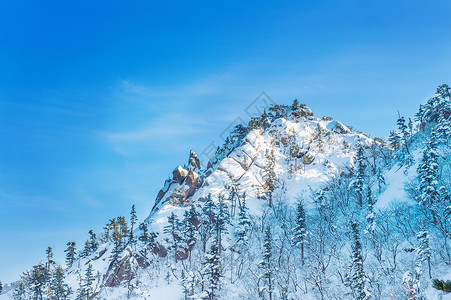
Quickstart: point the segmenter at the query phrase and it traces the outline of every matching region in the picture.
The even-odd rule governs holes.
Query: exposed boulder
[[[185,179],[188,173],[189,172],[180,166],[178,166],[173,172],[173,179],[175,180],[181,185]]]
[[[185,184],[189,186],[190,188],[192,187],[196,187],[199,177],[199,175],[195,172],[192,170],[191,169],[188,173],[188,177],[187,175]]]
[[[120,285],[125,278],[127,266],[127,263],[131,263],[130,260],[132,256],[128,254],[123,258],[121,259],[114,270],[108,277],[105,281],[104,286],[109,287],[114,287]],[[131,275],[134,279],[135,275],[133,271]]]
[[[341,123],[341,122],[336,121],[332,121],[327,125],[327,129],[328,129],[335,132],[343,134],[351,132],[350,131],[350,129],[346,126]]]
[[[188,170],[194,170],[199,169],[201,168],[199,159],[198,159],[197,155],[194,151],[190,150],[190,154],[188,164]]]
[[[154,245],[152,249],[153,253],[157,255],[162,258],[167,256],[168,252],[166,248],[162,245],[158,243]]]

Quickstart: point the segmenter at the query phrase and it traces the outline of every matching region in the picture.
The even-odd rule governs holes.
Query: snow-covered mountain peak
[[[316,118],[308,107],[302,104],[297,107],[278,105],[273,106],[259,118],[253,118],[247,127],[237,126],[224,145],[217,150],[215,156],[211,158],[205,169],[201,168],[195,152],[190,151],[189,164],[175,168],[171,178],[167,180],[157,196],[156,202],[147,221],[152,224],[163,224],[169,214],[176,211],[180,215],[193,203],[204,202],[209,194],[215,199],[220,195],[228,195],[233,187],[239,187],[239,192],[245,191],[249,207],[258,207],[259,203],[273,196],[286,198],[290,203],[294,203],[301,194],[308,194],[347,168],[352,168],[357,146],[368,148],[378,143],[367,136],[354,131],[340,122],[328,117]]]

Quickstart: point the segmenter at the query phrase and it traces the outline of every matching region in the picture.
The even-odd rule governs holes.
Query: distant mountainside
[[[409,118],[399,116],[396,126],[387,139],[372,138],[329,117],[317,118],[306,105],[294,101],[292,105],[272,105],[260,116],[252,118],[247,126],[237,125],[226,141],[207,162],[202,162],[194,151],[190,151],[187,164],[176,167],[159,192],[149,216],[141,223],[137,222],[134,206],[129,217],[119,217],[109,220],[102,233],[91,232],[85,245],[67,244],[65,265],[60,266],[52,260],[51,247],[47,251],[47,261],[34,266],[18,281],[6,286],[0,299],[268,299],[442,299],[451,299],[438,285],[433,288],[433,279],[451,280],[451,196],[451,151],[450,147],[451,127],[451,89],[446,85],[441,85],[434,96],[421,106],[417,114]]]

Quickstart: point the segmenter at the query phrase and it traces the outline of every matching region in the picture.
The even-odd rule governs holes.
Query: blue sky
[[[185,163],[190,149],[201,152],[211,141],[218,141],[219,134],[264,90],[275,102],[290,103],[296,97],[311,107],[316,114],[331,116],[373,136],[386,136],[394,126],[397,112],[410,117],[420,104],[433,94],[438,83],[451,83],[450,1],[223,1],[182,2],[154,1],[4,1],[0,6],[0,281],[7,282],[17,279],[22,271],[43,260],[47,244],[52,246],[61,262],[66,242],[73,239],[81,245],[91,228],[99,232],[108,219],[129,213],[132,204],[136,204],[140,220],[146,217],[164,180],[177,165]]]

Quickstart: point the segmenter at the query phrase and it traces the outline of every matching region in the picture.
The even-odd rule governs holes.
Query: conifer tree
[[[270,151],[266,153],[267,163],[264,168],[264,177],[265,181],[266,193],[269,199],[268,198],[268,203],[269,207],[272,207],[272,195],[277,183],[277,177],[275,171],[275,166],[276,160],[275,155],[273,150]]]
[[[139,228],[141,231],[141,235],[139,236],[139,240],[145,242],[147,242],[149,239],[148,227],[146,222],[145,221],[141,223],[140,222]]]
[[[259,264],[263,272],[260,276],[260,279],[264,280],[265,287],[261,288],[259,292],[266,290],[268,293],[269,300],[272,300],[273,292],[274,288],[273,279],[273,274],[274,270],[272,262],[272,242],[273,244],[270,228],[271,227],[267,226],[265,232],[263,250],[262,254],[263,258]]]
[[[44,295],[44,288],[49,278],[49,274],[47,268],[46,268],[41,264],[34,266],[31,272],[29,287],[32,293],[32,295],[33,299],[37,299],[42,300]]]
[[[86,257],[90,254],[91,250],[89,249],[91,249],[90,242],[89,240],[86,240],[85,245],[83,249],[80,254],[81,259],[82,258]]]
[[[89,264],[86,270],[84,280],[83,286],[86,294],[86,299],[88,300],[92,299],[93,295],[93,286],[95,278],[93,274],[93,268],[91,264]]]
[[[192,296],[190,294],[189,281],[184,270],[182,269],[180,277],[178,278],[180,283],[183,288],[184,300],[188,300],[188,296]]]
[[[224,196],[219,194],[218,199],[218,203],[215,224],[215,228],[217,239],[217,243],[219,254],[221,254],[222,248],[222,236],[227,233],[227,229],[226,225],[231,223],[230,222],[227,204],[226,204],[224,200]]]
[[[242,246],[247,245],[248,240],[247,236],[251,226],[251,223],[249,217],[248,208],[246,205],[245,194],[243,194],[243,195],[240,207],[239,205],[238,220],[238,224],[236,229],[235,230],[235,236],[237,240],[237,244]]]
[[[438,122],[436,132],[437,130],[437,134],[438,140],[448,145],[448,138],[450,137],[451,133],[451,125],[449,117],[447,119],[444,113],[441,113],[438,118]]]
[[[352,257],[351,274],[350,278],[351,282],[351,287],[353,291],[355,299],[360,300],[369,300],[371,295],[365,285],[367,277],[364,271],[363,259],[362,252],[362,246],[360,240],[360,236],[356,221],[351,223],[352,239]]]
[[[80,274],[79,276],[79,280],[77,292],[76,296],[76,300],[86,300],[87,297],[86,296],[87,294],[85,289],[84,282],[84,281]]]
[[[213,225],[216,217],[215,216],[216,206],[212,200],[211,193],[206,198],[204,206],[202,207],[201,224],[199,230],[200,240],[201,238],[203,252],[206,253],[207,251],[207,243],[211,236],[214,227]]]
[[[117,219],[117,221],[119,225],[120,229],[121,237],[125,239],[125,238],[129,236],[128,226],[124,216],[119,216]]]
[[[47,268],[47,270],[50,270],[50,265],[54,263],[53,259],[52,261],[53,256],[53,252],[51,247],[49,245],[48,248],[46,250],[47,264],[46,262]]]
[[[218,299],[217,293],[221,286],[221,278],[223,277],[220,257],[219,248],[217,242],[217,238],[213,240],[210,249],[205,256],[204,269],[204,275],[206,278],[206,291],[207,295],[203,299],[209,300],[213,300]]]
[[[197,218],[197,213],[195,209],[194,205],[192,205],[189,211],[185,211],[184,216],[184,218],[182,222],[183,228],[183,235],[186,242],[186,245],[189,251],[189,258],[191,262],[191,250],[194,245],[195,245],[197,238],[197,227],[194,223],[194,219]]]
[[[304,247],[307,235],[306,224],[305,212],[304,207],[302,201],[300,201],[297,205],[296,213],[295,226],[293,229],[293,242],[295,246],[300,247],[301,251],[301,262],[303,266],[304,264]]]
[[[137,219],[136,213],[135,206],[133,203],[132,208],[130,215],[130,223],[131,227],[130,230],[130,234],[129,239],[130,243],[134,243],[135,242],[134,237],[133,230],[134,232],[134,225],[136,224],[137,220]]]
[[[441,84],[437,89],[436,93],[440,95],[444,100],[448,100],[449,102],[451,93],[451,88],[446,84]]]
[[[429,278],[432,278],[431,269],[431,250],[429,246],[429,234],[427,228],[425,224],[423,224],[421,230],[416,234],[417,242],[418,240],[418,245],[416,249],[415,250],[416,254],[417,266],[421,269],[423,264],[427,264]]]
[[[171,250],[176,263],[177,263],[178,259],[177,254],[181,240],[181,234],[180,221],[176,214],[173,211],[170,216],[168,218],[168,225],[165,226],[163,232],[168,235],[172,238],[168,239],[167,239],[169,243],[169,250]]]
[[[54,296],[56,300],[64,300],[68,299],[70,294],[71,294],[71,290],[69,286],[64,282],[65,277],[64,276],[64,272],[61,266],[58,266],[54,272],[53,276],[52,274],[51,288],[54,293]]]
[[[390,131],[389,137],[388,140],[389,144],[392,149],[396,151],[400,146],[401,138],[399,135],[396,131]]]
[[[380,195],[382,188],[382,186],[386,184],[384,175],[383,174],[380,168],[379,170],[378,168],[377,175],[378,191]]]
[[[102,237],[103,242],[108,242],[112,239],[111,232],[112,231],[114,226],[112,225],[117,221],[114,219],[110,219],[104,228],[103,227],[104,231],[103,238]]]
[[[97,241],[97,237],[93,230],[89,230],[88,235],[89,233],[89,249],[90,253],[95,252],[98,248],[99,245]]]
[[[18,284],[15,288],[13,294],[13,299],[16,300],[25,300],[26,298],[26,287],[23,281],[22,281],[18,283]]]
[[[410,153],[409,148],[409,144],[410,136],[408,131],[408,127],[405,123],[405,118],[401,116],[399,116],[397,122],[399,133],[399,142],[402,146],[405,152],[406,153],[402,156],[409,155]]]
[[[0,296],[3,290],[3,286],[1,280],[0,283]]]
[[[134,274],[132,266],[131,260],[133,256],[132,256],[126,261],[125,270],[125,278],[124,278],[127,285],[127,298],[130,298],[134,288],[134,286],[132,283],[133,277],[134,279]]]
[[[291,107],[291,109],[296,111],[297,110],[299,109],[299,103],[298,99],[294,99],[293,103]]]
[[[355,166],[356,164],[355,171],[355,179],[352,183],[352,187],[354,188],[354,192],[356,193],[357,201],[359,208],[362,208],[363,202],[364,191],[365,177],[365,170],[366,166],[364,153],[363,148],[364,147],[360,144],[358,147],[358,151],[357,152]]]
[[[237,204],[237,199],[239,202],[239,189],[240,183],[238,182],[237,181],[233,175],[229,174],[228,176],[231,182],[231,183],[228,200],[230,203],[230,216],[234,217],[235,215],[236,208]]]
[[[434,224],[436,222],[436,213],[437,215],[436,206],[437,202],[439,202],[440,198],[440,194],[438,185],[439,179],[439,157],[437,152],[436,133],[433,131],[431,134],[430,139],[423,153],[423,157],[421,162],[417,170],[418,175],[419,179],[418,192],[418,200],[420,204],[427,208],[432,215]]]
[[[369,187],[367,187],[367,210],[368,210],[366,218],[368,223],[368,232],[373,233],[374,233],[375,227],[376,226],[375,222],[375,218],[374,205],[376,202],[372,195],[371,188]]]
[[[67,245],[68,246],[66,250],[63,251],[66,252],[66,263],[69,268],[72,267],[73,263],[75,259],[76,247],[76,243],[74,242],[68,242]]]
[[[123,245],[122,244],[122,234],[117,223],[116,224],[116,219],[113,219],[112,226],[113,231],[112,238],[113,236],[114,247],[112,253],[112,257],[111,261],[114,265],[116,263],[122,250]]]

